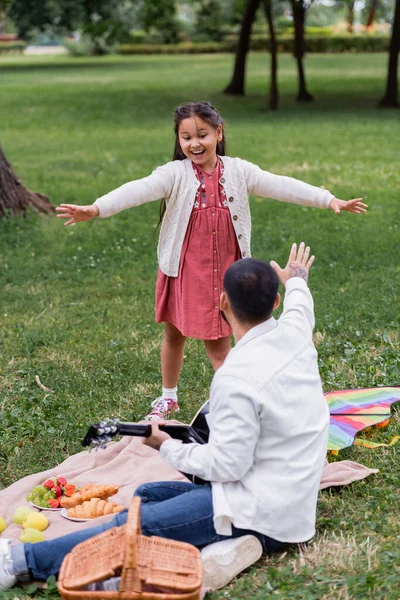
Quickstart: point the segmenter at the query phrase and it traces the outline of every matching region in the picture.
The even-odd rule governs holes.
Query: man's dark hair
[[[224,291],[227,293],[233,313],[240,322],[255,324],[260,323],[270,317],[277,294],[279,283],[279,278],[271,266],[260,260],[249,258],[238,260],[229,267],[225,274],[223,282]]]

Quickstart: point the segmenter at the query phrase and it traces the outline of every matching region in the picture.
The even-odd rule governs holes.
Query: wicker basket
[[[140,522],[140,498],[134,497],[131,504],[126,525],[108,530],[77,545],[65,558],[61,567],[58,584],[61,597],[66,600],[199,600],[202,581],[200,551],[190,544],[169,540],[155,536],[149,537],[141,535]],[[113,577],[122,574],[119,591],[92,591],[81,589],[92,583]]]

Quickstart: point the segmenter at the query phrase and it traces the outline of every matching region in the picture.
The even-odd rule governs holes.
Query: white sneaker
[[[9,589],[13,587],[18,579],[14,575],[10,575],[7,569],[8,562],[11,564],[11,554],[10,549],[11,545],[11,541],[7,539],[0,539],[0,591],[4,591]]]
[[[225,586],[242,571],[247,568],[259,559],[263,552],[262,545],[258,538],[252,535],[247,535],[237,538],[232,538],[211,544],[207,546],[201,551],[201,555],[203,570],[203,586],[208,591],[214,591]]]

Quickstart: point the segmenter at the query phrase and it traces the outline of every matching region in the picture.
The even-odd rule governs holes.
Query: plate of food
[[[67,509],[63,508],[65,509],[61,509],[61,515],[65,518],[72,521],[81,522],[85,522],[89,520],[88,518],[75,518],[68,515],[69,510],[71,510],[72,509]]]
[[[82,522],[95,519],[107,515],[112,515],[125,510],[125,506],[120,505],[114,502],[111,502],[107,500],[95,497],[93,497],[89,500],[86,500],[79,504],[70,508],[63,508],[61,511],[61,515],[65,518],[73,521]]]
[[[63,477],[51,477],[45,481],[40,485],[36,485],[27,496],[27,500],[31,505],[40,510],[60,510],[63,506],[63,500],[72,496],[77,490],[76,486],[70,483]]]
[[[44,506],[33,503],[35,502],[29,501],[29,504],[41,511],[58,511],[62,510],[61,507],[57,508],[53,508],[49,506]]]

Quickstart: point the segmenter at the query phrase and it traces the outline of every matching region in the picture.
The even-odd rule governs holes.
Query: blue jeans
[[[144,535],[153,535],[185,542],[201,547],[227,538],[253,534],[259,538],[265,551],[271,552],[280,550],[286,545],[256,532],[232,527],[232,536],[221,536],[216,533],[213,523],[213,514],[212,491],[210,485],[197,485],[185,482],[155,482],[142,485],[136,490],[135,495],[141,497],[141,528]],[[36,579],[45,579],[59,572],[64,557],[79,543],[104,531],[126,523],[128,510],[124,510],[116,515],[110,522],[66,535],[56,539],[33,544],[28,543],[12,547],[12,556],[16,573],[21,574],[28,572]]]

